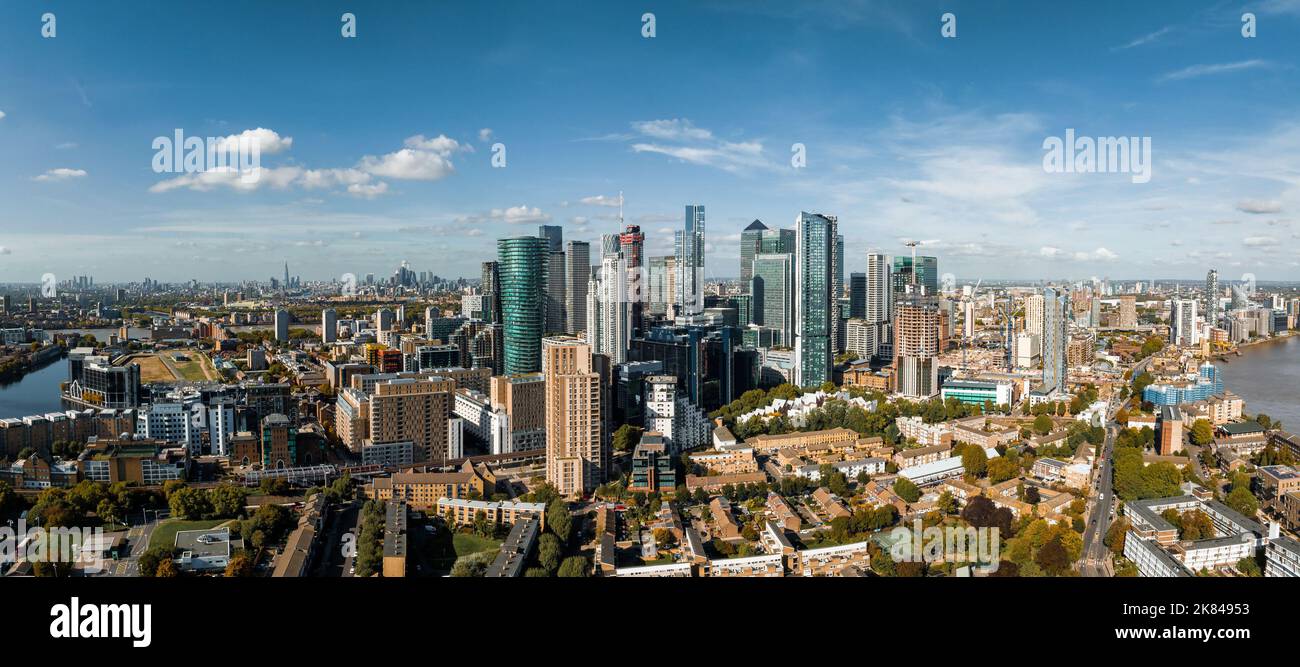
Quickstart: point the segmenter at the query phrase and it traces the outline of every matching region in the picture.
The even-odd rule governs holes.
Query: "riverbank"
[[[5,386],[19,382],[29,374],[38,371],[63,358],[66,354],[67,350],[58,344],[41,348],[20,361],[10,361],[0,365],[0,386]]]
[[[1247,414],[1264,413],[1275,419],[1281,419],[1288,427],[1295,428],[1300,427],[1300,397],[1295,388],[1295,378],[1300,377],[1300,334],[1279,337],[1247,346],[1240,356],[1234,356],[1218,365],[1226,387],[1245,401]]]

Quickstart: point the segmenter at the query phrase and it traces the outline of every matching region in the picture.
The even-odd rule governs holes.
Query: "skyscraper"
[[[545,412],[547,481],[566,497],[589,492],[604,481],[608,455],[604,446],[601,430],[602,411],[605,407],[601,400],[600,374],[593,370],[591,347],[579,339],[568,337],[550,337],[545,342]]]
[[[762,249],[764,233],[771,230],[759,220],[756,219],[742,231],[740,246],[740,274],[741,290],[749,290],[750,282],[753,276],[753,262],[755,255],[762,253]]]
[[[632,311],[628,293],[626,260],[620,252],[603,256],[597,275],[589,284],[588,307],[588,320],[586,340],[593,352],[606,355],[615,363],[625,363],[632,330]]]
[[[498,239],[498,258],[504,345],[503,375],[536,372],[541,367],[541,343],[546,312],[545,290],[548,283],[549,253],[547,241],[532,235]]]
[[[937,258],[932,256],[916,256],[915,284],[922,288],[925,295],[929,296],[938,295],[938,277]],[[913,283],[912,257],[905,256],[895,256],[893,268],[894,292],[899,293],[906,293],[908,285]]]
[[[321,334],[323,343],[328,343],[335,342],[337,338],[337,312],[331,308],[322,309],[322,317]]]
[[[772,330],[777,334],[774,343],[783,346],[790,346],[793,341],[793,255],[788,253],[778,254],[758,254],[753,258],[753,276],[751,280],[752,314],[755,323]]]
[[[940,315],[935,298],[916,294],[904,294],[898,298],[893,324],[894,334],[893,349],[895,373],[895,390],[910,398],[928,398],[938,393],[938,366]]]
[[[538,236],[547,241],[547,250],[550,252],[560,252],[564,250],[563,239],[563,227],[552,225],[540,225]]]
[[[1197,301],[1178,299],[1172,302],[1171,317],[1172,336],[1174,344],[1182,346],[1191,346],[1199,343],[1199,330],[1196,324],[1197,318]]]
[[[484,314],[484,321],[490,323],[501,323],[499,264],[495,261],[487,261],[482,263],[480,291],[484,298],[483,310]]]
[[[671,256],[653,256],[648,258],[646,274],[647,278],[646,295],[646,306],[649,313],[655,315],[664,315],[667,311],[667,307],[673,300],[675,258]]]
[[[564,333],[566,326],[566,316],[565,309],[567,302],[567,268],[565,252],[552,250],[548,252],[548,277],[546,285],[546,311],[545,332],[550,333]]]
[[[639,332],[642,328],[642,314],[646,287],[644,277],[644,246],[645,236],[637,225],[627,225],[624,231],[619,237],[619,249],[624,261],[624,280],[630,320],[630,332]]]
[[[855,272],[850,274],[849,283],[849,318],[856,318],[865,319],[867,311],[867,274]]]
[[[1068,291],[1052,287],[1044,288],[1044,305],[1042,351],[1043,369],[1042,378],[1044,391],[1067,391],[1068,347],[1067,319],[1069,304]]]
[[[289,326],[291,315],[286,309],[277,309],[274,314],[275,338],[276,342],[287,342],[289,339]]]
[[[585,329],[587,318],[587,291],[591,273],[590,244],[584,241],[569,241],[566,245],[564,274],[566,283],[565,306],[565,333],[574,334]]]
[[[1205,320],[1210,326],[1218,326],[1219,287],[1217,270],[1212,269],[1207,272],[1205,284],[1205,291],[1203,307]]]
[[[834,334],[838,325],[838,297],[832,292],[835,287],[837,223],[834,217],[801,212],[796,223],[794,343],[795,351],[795,384],[804,387],[816,387],[831,379]]]
[[[677,301],[685,314],[697,314],[703,311],[703,293],[705,250],[705,207],[701,205],[686,205],[684,230],[677,233],[675,243],[679,277],[677,283],[679,294]]]

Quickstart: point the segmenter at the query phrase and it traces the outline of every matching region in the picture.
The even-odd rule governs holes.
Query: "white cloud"
[[[1065,253],[1059,248],[1048,246],[1043,246],[1040,250],[1040,255],[1044,257],[1053,258],[1062,256]]]
[[[1173,26],[1167,26],[1155,31],[1147,34],[1135,39],[1127,44],[1113,48],[1112,51],[1124,50],[1150,43],[1169,33],[1173,30]]]
[[[5,112],[1,111],[0,112],[0,120],[4,119],[6,116]]]
[[[1239,202],[1236,207],[1239,211],[1252,214],[1268,214],[1281,212],[1282,208],[1281,202],[1250,199],[1246,199]]]
[[[759,141],[730,142],[716,139],[711,131],[696,127],[687,119],[668,119],[632,122],[631,126],[636,134],[650,140],[633,143],[631,147],[635,153],[656,153],[669,156],[685,162],[714,167],[733,172],[753,168],[769,168],[773,166],[763,155],[763,144]]]
[[[369,199],[385,194],[389,188],[386,182],[377,182],[373,184],[354,183],[348,186],[347,191],[353,195]]]
[[[612,207],[618,207],[622,203],[619,196],[596,195],[580,198],[580,203],[593,206]]]
[[[239,150],[241,141],[246,145],[255,143],[262,154],[276,154],[292,148],[293,137],[283,137],[278,133],[272,130],[260,127],[255,129],[246,130],[239,134],[226,136],[219,139],[216,145],[219,150],[230,151]]]
[[[1170,81],[1183,80],[1210,75],[1255,69],[1271,67],[1273,63],[1260,59],[1251,59],[1249,60],[1227,63],[1193,65],[1182,69],[1167,73],[1157,80],[1161,81]]]
[[[62,142],[64,143],[57,144],[54,148],[57,150],[69,150],[78,148],[78,144],[75,142]]]
[[[56,168],[47,171],[43,174],[37,176],[32,180],[39,181],[59,181],[84,177],[88,174],[86,171],[81,169],[65,168]]]
[[[712,132],[706,129],[695,127],[689,119],[675,119],[636,121],[631,124],[633,129],[643,135],[657,139],[678,141],[687,140],[709,140],[713,138]]]
[[[490,128],[483,128],[479,130],[478,135],[479,141],[483,142],[487,142],[491,140],[493,135],[493,130]]]
[[[552,218],[549,214],[545,214],[540,208],[522,205],[505,208],[494,208],[485,213],[458,218],[456,222],[473,224],[496,221],[500,221],[512,224],[538,224],[550,222]]]
[[[1253,236],[1244,238],[1242,242],[1244,246],[1257,248],[1260,247],[1267,247],[1275,245],[1279,242],[1275,238],[1266,236]]]

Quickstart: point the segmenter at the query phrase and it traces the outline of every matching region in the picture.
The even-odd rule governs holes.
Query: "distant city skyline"
[[[1062,12],[1049,6],[988,7],[970,3],[813,2],[798,5],[658,2],[656,37],[641,37],[641,9],[611,5],[527,7],[413,5],[400,14],[326,3],[311,9],[241,1],[212,6],[142,2],[139,14],[92,2],[62,3],[56,38],[42,39],[39,23],[9,5],[0,11],[0,137],[7,155],[0,167],[0,282],[38,283],[43,275],[94,275],[98,283],[266,280],[284,268],[307,281],[336,279],[344,273],[388,275],[401,263],[447,277],[474,277],[496,253],[496,240],[557,224],[567,240],[598,243],[601,234],[616,233],[620,190],[626,222],[642,227],[646,258],[671,254],[686,204],[709,210],[704,279],[738,278],[741,231],[757,218],[771,229],[793,228],[800,210],[834,215],[846,242],[844,275],[865,270],[868,249],[903,256],[909,239],[960,279],[1033,280],[1196,280],[1215,267],[1227,283],[1250,271],[1262,282],[1300,280],[1300,177],[1300,89],[1293,85],[1300,8],[1293,2],[1260,3],[1258,38],[1240,36],[1240,7],[1209,3],[1126,7],[1123,23],[1095,7]],[[179,129],[187,136],[261,138],[263,175],[255,185],[216,174],[154,173],[152,142]],[[1043,142],[1076,131],[1082,136],[1150,137],[1153,155],[1151,182],[1135,183],[1125,174],[1048,173],[1043,167]],[[195,51],[195,39],[232,24],[227,41]],[[939,16],[951,10],[958,18],[956,39],[941,38]],[[357,13],[358,38],[340,38],[339,16]],[[231,53],[256,53],[261,66],[245,66]],[[806,167],[791,166],[796,143],[806,149]],[[505,147],[506,167],[493,168],[499,142]]]

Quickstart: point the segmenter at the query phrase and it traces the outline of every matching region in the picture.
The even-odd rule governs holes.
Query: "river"
[[[1247,415],[1254,415],[1262,412],[1274,419],[1282,421],[1284,429],[1300,433],[1300,336],[1292,336],[1285,340],[1246,347],[1240,357],[1232,356],[1228,362],[1215,362],[1222,372],[1226,388],[1243,398]]]
[[[64,359],[56,359],[47,365],[24,376],[20,379],[8,384],[0,384],[0,418],[17,418],[32,415],[63,411],[60,396],[60,384],[67,379],[68,362]]]

